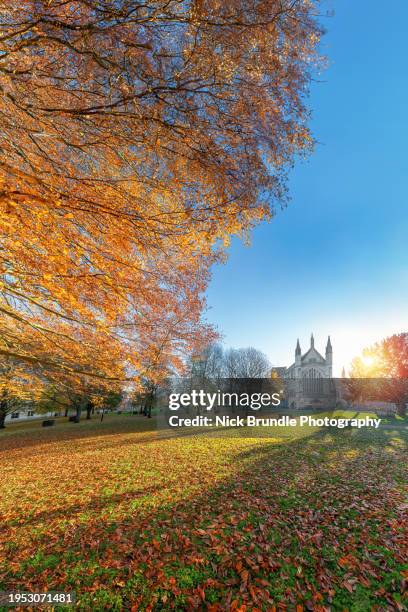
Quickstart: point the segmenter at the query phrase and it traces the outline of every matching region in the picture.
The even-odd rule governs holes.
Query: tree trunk
[[[5,422],[9,409],[9,404],[7,400],[7,396],[8,394],[6,390],[3,390],[2,398],[0,400],[0,429],[4,429],[6,427]]]
[[[152,412],[152,408],[154,400],[155,395],[155,391],[156,390],[152,389],[149,394],[147,400],[146,408],[146,412],[145,413],[148,418],[151,418]]]
[[[397,409],[397,413],[396,411],[397,416],[401,417],[405,417],[406,415],[406,402],[400,402],[396,404]]]
[[[68,414],[69,410],[67,407],[65,410],[64,416],[67,417],[68,417]]]
[[[82,406],[79,404],[76,408],[76,419],[79,423],[82,410]]]
[[[0,400],[0,429],[4,429],[5,427],[5,419],[8,413],[8,408],[9,408],[8,404],[7,399],[5,399],[7,396],[7,392],[3,392],[3,399]]]
[[[93,406],[92,402],[88,402],[86,408],[86,412],[87,414],[86,419],[89,420],[91,419],[91,415],[93,411]]]

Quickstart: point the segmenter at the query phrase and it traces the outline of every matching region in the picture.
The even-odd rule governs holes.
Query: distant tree
[[[6,388],[2,388],[1,392],[0,401],[0,429],[5,429],[5,420],[8,414],[15,411],[15,409],[22,403],[17,397],[10,394]]]
[[[36,412],[41,413],[45,413],[54,411],[63,412],[68,416],[68,412],[72,406],[70,397],[66,389],[59,389],[55,384],[47,384],[44,389],[42,394],[38,402],[36,402],[35,407]]]
[[[46,385],[39,400],[36,404],[36,409],[38,412],[63,411],[67,417],[71,410],[79,420],[83,411],[86,411],[86,418],[90,419],[95,408],[106,408],[110,409],[116,406],[121,400],[122,396],[119,390],[112,389],[108,387],[101,386],[96,385],[94,381],[80,384],[77,381],[66,378],[62,384],[61,380],[50,382]]]
[[[408,402],[408,333],[401,333],[387,338],[372,346],[364,349],[362,357],[358,357],[353,360],[350,373],[351,379],[358,379],[350,382],[351,388],[362,396],[380,394],[382,399],[396,404],[398,416],[406,416],[406,406]],[[359,379],[375,379],[374,383],[365,385]]]
[[[275,392],[279,392],[279,393],[284,390],[284,381],[280,375],[276,370],[272,369],[270,373],[270,375],[273,385],[272,383],[272,388]]]
[[[5,421],[6,417],[13,409],[14,404],[16,400],[15,394],[12,389],[12,373],[10,364],[8,358],[2,360],[0,368],[0,429],[5,428]]]
[[[102,395],[101,396],[101,402],[104,407],[111,410],[117,407],[121,402],[123,397],[121,392],[112,390]]]
[[[149,418],[151,418],[152,414],[152,410],[155,404],[156,397],[158,390],[158,386],[153,380],[145,377],[142,381],[142,385],[134,395],[135,400],[140,404],[140,413]]]
[[[93,411],[96,408],[102,410],[101,420],[102,422],[105,410],[113,410],[122,402],[123,396],[121,391],[110,390],[108,391],[103,389],[98,393],[94,393],[91,397],[88,403],[87,408],[87,418],[90,418],[89,408]]]
[[[226,375],[225,372],[225,355],[224,350],[221,344],[215,342],[210,344],[201,351],[190,356],[187,366],[187,370],[196,381],[212,381],[216,382]]]
[[[270,376],[271,365],[266,355],[259,350],[252,347],[247,348],[231,349],[226,353],[224,360],[225,364],[225,369],[229,378],[265,378]]]
[[[86,409],[90,398],[83,388],[65,385],[57,385],[52,383],[47,385],[39,401],[36,405],[36,411],[46,413],[56,411],[63,411],[67,417],[70,411],[74,412],[79,421],[83,409]]]
[[[191,357],[187,368],[191,373],[193,378],[197,381],[211,381],[215,383],[219,382],[223,378],[260,378],[269,377],[271,368],[270,362],[264,353],[259,350],[252,347],[244,348],[230,348],[226,350],[218,343],[212,343],[202,352]]]
[[[44,383],[40,376],[35,374],[30,366],[19,361],[6,356],[0,356],[0,429],[4,429],[6,416],[18,408],[27,406],[28,402],[34,401],[40,397]]]
[[[238,349],[230,348],[225,352],[224,357],[224,364],[225,376],[228,378],[237,378],[238,372],[238,364],[239,360],[238,355]]]

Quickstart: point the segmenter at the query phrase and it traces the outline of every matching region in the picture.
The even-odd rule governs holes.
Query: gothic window
[[[318,393],[322,391],[322,376],[320,372],[314,368],[310,368],[304,372],[303,377],[304,378],[303,385],[303,389],[304,393]]]

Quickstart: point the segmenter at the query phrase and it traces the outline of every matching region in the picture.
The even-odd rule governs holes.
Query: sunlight
[[[364,365],[365,366],[369,368],[372,367],[375,363],[375,358],[371,355],[366,355],[361,357],[361,360]]]

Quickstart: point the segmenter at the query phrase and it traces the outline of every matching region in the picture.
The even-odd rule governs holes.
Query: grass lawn
[[[12,426],[0,433],[0,590],[76,590],[78,608],[86,610],[235,610],[248,611],[281,609],[296,610],[403,610],[404,577],[407,536],[407,506],[403,493],[406,458],[407,429],[403,423],[367,430],[343,430],[296,428],[270,430],[270,437],[255,438],[203,435],[176,437],[169,433],[156,434],[154,421],[130,414],[74,424],[58,422],[54,428],[41,429],[39,424]]]

